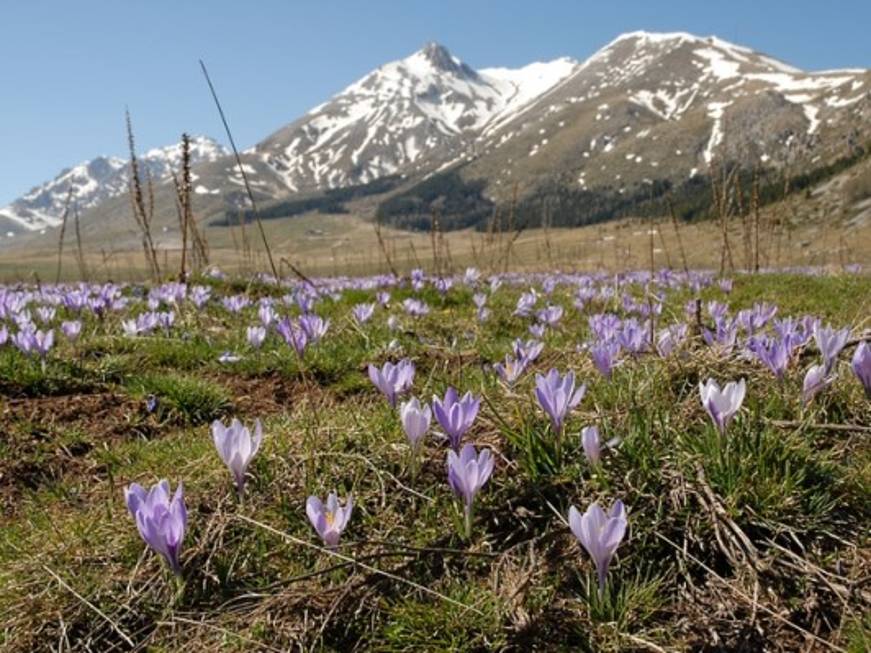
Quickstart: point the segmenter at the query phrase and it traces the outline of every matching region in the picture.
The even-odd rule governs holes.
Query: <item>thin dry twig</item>
[[[237,519],[262,529],[292,543],[310,548],[337,558],[344,561],[352,563],[370,572],[399,582],[461,608],[483,616],[481,611],[475,608],[418,583],[358,561],[337,551],[320,546],[281,531],[244,515],[236,515]]]
[[[771,617],[798,632],[826,646],[831,650],[841,653],[847,653],[846,650],[824,639],[793,622],[764,605],[756,602],[749,596],[729,583],[713,569],[667,537],[658,532],[654,532],[654,535],[671,546],[683,556],[702,567],[705,571],[727,588],[736,596],[751,606],[756,606]]]
[[[134,644],[133,640],[122,630],[118,624],[109,617],[96,606],[80,594],[57,574],[45,564],[41,564],[42,568],[54,578],[60,584],[71,593],[81,602],[109,624],[117,634],[121,637],[133,648]]]

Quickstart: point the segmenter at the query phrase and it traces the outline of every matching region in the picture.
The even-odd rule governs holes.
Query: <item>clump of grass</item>
[[[376,633],[372,646],[383,651],[431,650],[452,651],[475,651],[500,649],[508,643],[502,624],[501,616],[503,609],[500,598],[491,592],[457,583],[441,592],[463,605],[441,602],[437,605],[431,600],[409,599],[401,600],[385,606],[384,626],[380,633]],[[474,606],[470,609],[463,608],[462,605]]]
[[[645,572],[638,571],[633,575],[613,574],[601,593],[594,573],[590,574],[581,579],[582,598],[590,620],[596,625],[594,632],[604,640],[600,646],[615,636],[625,633],[632,633],[647,625],[656,614],[664,608],[666,602],[661,592],[668,586],[664,576]]]
[[[12,396],[27,396],[32,397],[61,395],[92,392],[96,387],[95,379],[91,378],[86,369],[74,361],[49,358],[44,367],[40,361],[7,347],[0,350],[0,393]]]
[[[132,396],[143,399],[153,396],[156,401],[155,411],[160,419],[168,419],[178,423],[196,425],[212,421],[226,413],[231,408],[231,401],[224,387],[200,378],[167,373],[165,374],[149,374],[133,377],[127,381],[127,386]]]
[[[712,428],[705,429],[703,433],[688,435],[687,447],[699,455],[699,463],[712,487],[723,499],[725,506],[734,518],[754,514],[764,519],[779,521],[789,518],[801,520],[805,529],[817,526],[837,506],[838,500],[832,491],[837,479],[834,467],[812,453],[804,442],[788,434],[758,425],[752,425],[756,428],[737,429],[723,437]]]
[[[202,336],[192,336],[182,339],[155,337],[138,338],[135,343],[135,350],[140,357],[144,358],[147,365],[183,370],[193,370],[210,363],[214,365],[221,351]]]

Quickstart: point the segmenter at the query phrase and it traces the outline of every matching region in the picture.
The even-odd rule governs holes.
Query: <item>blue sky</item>
[[[293,2],[289,1],[81,0],[75,1],[21,0],[4,4],[0,54],[0,152],[0,206],[68,166],[100,154],[125,154],[123,111],[129,105],[140,150],[175,142],[183,131],[225,138],[196,61],[204,57],[226,110],[238,144],[246,148],[382,63],[406,56],[432,39],[440,42],[473,67],[512,66],[564,56],[582,59],[621,33],[638,29],[712,34],[766,52],[802,68],[871,67],[871,1],[708,0],[680,1],[484,1],[390,2],[377,0]]]

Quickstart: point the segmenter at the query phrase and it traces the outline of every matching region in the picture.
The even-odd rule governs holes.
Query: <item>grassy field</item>
[[[723,260],[723,236],[719,223],[709,220],[676,225],[669,219],[625,219],[592,226],[562,229],[533,229],[490,234],[468,230],[448,232],[434,238],[430,233],[382,228],[380,244],[373,222],[355,215],[307,215],[263,222],[279,274],[290,274],[289,262],[309,275],[370,275],[396,270],[404,274],[417,267],[444,272],[459,271],[471,264],[487,272],[558,269],[568,271],[646,269],[662,267],[700,269],[752,269],[756,262],[754,238],[745,243],[745,227],[739,218],[729,220],[727,232],[731,257]],[[790,209],[777,205],[761,218],[758,261],[761,267],[812,266],[838,266],[871,260],[871,229],[844,225],[834,218],[797,221],[793,226],[770,227],[774,220],[783,220]],[[130,223],[128,230],[96,236],[89,234],[83,241],[84,276],[76,260],[76,245],[67,234],[60,279],[76,280],[86,277],[94,281],[140,281],[148,276],[139,239]],[[212,263],[233,274],[270,270],[256,225],[249,224],[243,234],[239,228],[213,227],[205,229]],[[22,241],[0,249],[0,281],[52,281],[56,279],[58,252],[54,238]],[[179,270],[181,241],[175,229],[156,234],[157,252],[165,273],[172,274]]]
[[[191,287],[154,307],[174,314],[172,327],[126,336],[121,321],[147,313],[148,288],[124,287],[127,305],[96,312],[59,307],[39,328],[55,328],[57,343],[44,360],[0,344],[0,649],[7,651],[283,651],[287,650],[466,651],[513,650],[618,651],[761,650],[866,651],[871,641],[869,530],[871,405],[848,362],[871,327],[871,279],[866,275],[736,274],[730,293],[707,277],[689,286],[681,274],[663,273],[651,285],[645,276],[507,276],[498,290],[482,278],[475,289],[458,278],[451,288],[388,286],[389,302],[363,324],[351,317],[354,305],[376,301],[376,283],[351,289],[323,280],[311,310],[331,323],[325,335],[300,357],[271,326],[261,348],[246,343],[246,327],[261,323],[257,303],[271,299],[278,315],[299,316],[299,290],[243,281],[200,279],[212,296],[200,309],[191,302]],[[417,368],[410,394],[427,402],[450,386],[482,397],[481,409],[464,440],[492,451],[496,469],[478,496],[470,538],[458,531],[459,505],[445,478],[446,447],[435,421],[415,464],[398,416],[367,377],[367,364],[411,359]],[[852,331],[830,387],[804,406],[801,397],[803,373],[821,357],[812,337],[794,351],[782,380],[746,353],[746,332],[732,353],[705,345],[698,328],[712,326],[708,301],[724,302],[731,316],[762,301],[778,306],[777,318],[811,316]],[[124,502],[124,488],[134,481],[148,486],[163,478],[183,485],[189,523],[182,547],[180,581],[141,539]],[[591,340],[590,316],[608,312],[647,328],[642,313],[662,301],[653,331],[686,322],[688,339],[664,357],[647,345],[623,354],[609,381],[597,371],[584,344]],[[627,508],[629,526],[600,595],[589,557],[566,523],[569,506],[609,505],[618,498]],[[519,297],[533,286],[538,289],[536,309],[558,304],[565,314],[542,334],[543,352],[511,388],[500,381],[490,365],[503,359],[536,319],[514,314]],[[210,422],[235,417],[248,425],[260,418],[264,435],[241,500],[211,438]],[[588,389],[558,438],[534,396],[535,373],[572,370]],[[306,496],[354,493],[354,511],[337,549],[325,548],[306,517]],[[700,402],[698,383],[711,377],[721,382],[746,378],[747,400],[723,436],[717,432]],[[587,230],[599,238],[624,230],[639,258],[611,254],[602,261],[649,264],[649,236],[638,225]],[[594,424],[613,443],[594,466],[584,455],[579,430]],[[27,290],[25,307],[39,323],[37,308],[71,289]],[[517,240],[525,261],[548,256],[543,241]],[[82,335],[72,342],[59,333],[61,320],[82,320]],[[414,297],[431,308],[421,318],[408,315],[401,302]],[[240,294],[253,302],[236,313],[221,300]],[[551,232],[552,248],[586,248]],[[487,319],[477,319],[475,292],[486,294]],[[6,291],[6,326],[14,333],[12,290]],[[698,299],[699,313],[685,314],[687,302]],[[579,308],[574,302],[587,287],[593,291]],[[450,246],[457,260],[462,234]],[[774,334],[772,320],[759,331]]]

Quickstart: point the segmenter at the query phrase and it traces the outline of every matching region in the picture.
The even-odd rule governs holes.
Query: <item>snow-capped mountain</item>
[[[72,187],[72,197],[80,212],[94,207],[108,199],[127,193],[130,179],[130,161],[116,157],[100,156],[63,171],[52,180],[34,188],[26,194],[0,210],[0,224],[6,219],[8,229],[40,230],[60,225],[67,196]],[[151,149],[139,157],[142,176],[149,175],[155,183],[160,183],[171,177],[173,171],[181,170],[181,144],[176,144],[160,148]],[[211,138],[199,136],[191,138],[191,159],[193,165],[215,160],[227,155],[227,151],[221,145]]]
[[[579,64],[566,58],[544,63],[535,63],[517,70],[499,68],[476,71],[452,55],[441,45],[431,43],[405,59],[385,64],[351,85],[327,102],[270,136],[247,154],[266,163],[291,191],[320,189],[363,183],[394,173],[410,174],[449,160],[470,147],[478,135],[496,123],[506,120],[571,74]]]
[[[434,42],[405,58],[383,65],[241,154],[247,177],[261,204],[369,182],[392,174],[402,180],[402,192],[443,172],[483,182],[486,201],[503,202],[518,192],[520,200],[545,188],[632,194],[645,185],[664,181],[675,187],[726,162],[773,168],[788,166],[793,172],[825,165],[871,141],[871,71],[863,69],[806,73],[764,54],[713,37],[635,32],[620,36],[583,62],[563,58],[513,69],[495,68],[474,69]],[[126,197],[128,166],[121,159],[99,158],[71,169],[0,210],[0,233],[10,224],[17,229],[37,230],[57,224],[71,183],[86,226],[101,231],[106,221],[130,214]],[[244,184],[234,159],[213,141],[198,138],[195,154],[195,211],[201,219],[248,207]],[[178,164],[178,147],[147,152],[142,158],[155,178],[156,220],[172,230],[176,202],[171,184],[161,182]]]

